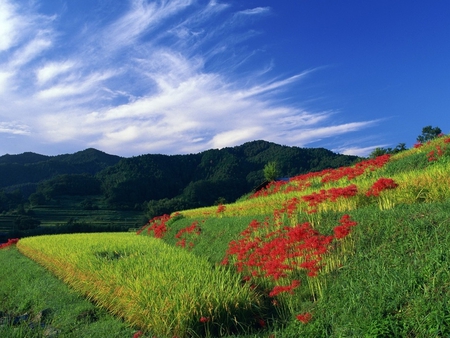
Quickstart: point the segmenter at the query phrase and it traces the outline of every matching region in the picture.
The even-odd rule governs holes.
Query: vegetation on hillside
[[[47,225],[65,225],[69,228],[85,229],[90,223],[97,231],[101,223],[105,230],[124,230],[139,226],[155,216],[181,209],[195,208],[233,201],[250,191],[264,180],[264,166],[269,162],[278,163],[277,173],[284,176],[290,176],[309,171],[337,167],[354,163],[358,158],[354,156],[339,155],[324,149],[306,149],[282,146],[263,141],[253,141],[237,147],[206,151],[198,154],[180,155],[145,155],[129,158],[122,158],[91,149],[69,154],[50,157],[31,153],[16,155],[5,155],[0,158],[0,240],[8,234],[19,236],[53,233],[55,229],[47,229]],[[127,222],[121,226],[111,219],[116,213],[125,211],[132,213],[133,223]],[[21,225],[20,230],[16,223],[25,221],[29,224],[28,228]],[[58,216],[65,212],[68,216],[65,220]],[[32,229],[36,224],[40,225],[39,229]]]
[[[358,163],[354,166],[306,174],[291,178],[289,182],[276,182],[262,191],[236,203],[184,211],[180,213],[155,219],[138,232],[153,236],[198,255],[210,257],[211,262],[224,264],[239,273],[244,281],[272,300],[273,314],[262,319],[281,337],[314,337],[367,336],[375,337],[446,336],[450,334],[450,293],[447,286],[450,275],[447,268],[450,258],[446,253],[450,240],[448,229],[450,222],[446,209],[450,206],[450,189],[448,182],[450,167],[450,137],[442,136],[431,142],[416,145],[413,149],[393,156],[387,155]],[[223,235],[229,231],[236,233],[240,228],[238,237],[227,237],[228,246],[224,246]],[[242,221],[243,217],[253,217],[245,226]]]
[[[232,334],[260,337],[440,337],[450,336],[450,291],[448,287],[450,258],[447,251],[450,244],[448,209],[450,205],[450,136],[440,135],[409,150],[360,161],[353,165],[296,175],[287,181],[275,181],[262,190],[249,195],[236,202],[186,210],[156,217],[138,231],[138,236],[132,234],[36,237],[19,241],[18,248],[31,258],[40,262],[113,313],[124,318],[138,331],[137,336],[184,337],[226,336]],[[211,305],[212,299],[221,299],[221,281],[209,290],[208,282],[195,283],[201,277],[193,277],[197,272],[206,277],[213,272],[223,282],[231,277],[230,303]],[[72,239],[74,245],[62,252],[57,247]],[[165,307],[171,318],[161,318],[162,311],[159,306]],[[207,290],[207,296],[193,296]],[[90,295],[95,286],[99,292]]]

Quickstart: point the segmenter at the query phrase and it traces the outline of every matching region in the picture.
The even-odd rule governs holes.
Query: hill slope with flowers
[[[155,218],[137,232],[141,235],[149,235],[208,259],[213,264],[226,266],[242,276],[242,280],[267,298],[269,310],[256,322],[271,337],[339,337],[343,336],[372,337],[413,337],[448,336],[450,332],[450,269],[450,215],[450,136],[442,136],[437,139],[392,156],[386,155],[360,162],[353,166],[314,172],[294,177],[287,181],[274,182],[265,189],[235,203],[216,207],[193,209]]]
[[[450,136],[443,136],[400,153],[360,161],[352,166],[309,173],[271,184],[261,191],[247,196],[232,204],[186,210],[156,217],[134,234],[130,233],[39,236],[10,241],[4,247],[16,246],[19,252],[41,264],[79,293],[124,321],[135,330],[133,337],[228,337],[445,337],[450,335],[450,215]],[[71,334],[56,315],[51,328]],[[0,293],[10,300],[11,296],[0,286]],[[107,336],[98,331],[97,337]]]

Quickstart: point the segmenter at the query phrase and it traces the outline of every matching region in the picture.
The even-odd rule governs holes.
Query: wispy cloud
[[[23,135],[29,134],[29,127],[26,125],[14,122],[0,122],[0,133],[8,134]]]
[[[268,14],[270,11],[270,7],[255,7],[257,8],[243,10],[236,13],[236,15],[255,15]]]
[[[270,15],[271,9],[265,6],[237,11],[229,4],[213,1],[203,4],[188,0],[130,1],[127,10],[105,26],[92,23],[75,32],[61,31],[66,12],[48,18],[8,0],[0,0],[0,125],[0,134],[21,135],[22,149],[43,152],[47,145],[63,143],[77,148],[96,147],[108,152],[126,156],[152,152],[165,153],[186,153],[230,146],[257,139],[263,139],[284,144],[302,146],[319,140],[346,134],[372,126],[378,121],[362,121],[336,124],[333,112],[308,110],[301,106],[284,103],[289,91],[310,79],[317,70],[298,71],[297,75],[281,77],[270,75],[273,65],[251,63],[258,51],[241,48],[239,44],[255,35],[248,19]],[[7,34],[16,30],[27,21],[27,28],[18,33]],[[244,74],[237,71],[243,65],[248,65]],[[15,121],[11,123],[11,114],[15,115]]]
[[[60,62],[51,62],[46,64],[40,68],[36,70],[36,76],[38,85],[42,85],[53,79],[59,75],[69,72],[76,64],[72,61],[67,60]]]

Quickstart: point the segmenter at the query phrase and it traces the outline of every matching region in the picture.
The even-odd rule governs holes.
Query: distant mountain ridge
[[[92,148],[71,154],[52,156],[41,155],[29,152],[17,155],[0,155],[0,189],[10,192],[19,189],[27,200],[31,194],[39,193],[49,200],[58,195],[83,195],[83,186],[87,197],[95,191],[101,191],[102,198],[109,207],[115,209],[152,209],[152,213],[167,212],[171,210],[212,205],[220,201],[230,202],[249,192],[264,180],[263,168],[269,162],[275,161],[278,165],[281,177],[289,177],[312,171],[351,165],[360,158],[352,156],[337,154],[323,148],[303,148],[280,145],[270,142],[260,140],[245,143],[239,146],[207,150],[196,154],[174,155],[148,154],[127,158],[108,154]],[[86,182],[98,188],[89,190]]]
[[[94,175],[100,171],[110,166],[117,164],[123,157],[114,155],[110,155],[98,150],[89,147],[88,149],[71,154],[65,154],[53,156],[42,155],[30,152],[26,152],[22,154],[14,155],[7,154],[0,157],[0,189],[13,186],[37,183],[43,180],[49,179],[58,175],[69,174],[80,174],[84,173]]]

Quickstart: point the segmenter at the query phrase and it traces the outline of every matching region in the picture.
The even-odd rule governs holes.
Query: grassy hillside
[[[141,233],[159,237],[175,246],[183,247],[194,254],[207,257],[215,264],[224,263],[240,272],[247,282],[257,286],[277,303],[274,318],[267,318],[277,336],[295,337],[304,335],[309,337],[332,336],[418,337],[445,336],[450,334],[449,282],[450,206],[450,137],[442,138],[402,153],[361,162],[354,166],[297,176],[287,182],[277,182],[261,192],[233,204],[183,211],[166,222],[165,229],[159,221],[141,229]],[[201,228],[200,235],[192,229]]]
[[[57,246],[71,240],[70,235],[58,238],[50,237],[22,239],[18,244],[19,250],[57,274],[75,289],[84,294],[95,286],[99,291],[87,295],[104,308],[124,319],[144,336],[171,337],[175,334],[181,337],[226,336],[233,333],[249,337],[446,337],[450,335],[450,215],[450,136],[444,136],[431,142],[392,156],[387,155],[360,162],[352,166],[304,174],[270,185],[267,189],[230,204],[186,210],[156,218],[138,231],[138,237],[122,234],[114,242],[106,235],[87,236],[67,248],[63,256]],[[208,267],[221,281],[232,278],[233,291],[226,291],[234,301],[220,305],[210,301],[222,298],[223,287],[202,288],[203,282],[194,273],[207,274]],[[164,329],[157,324],[162,313],[174,313],[170,318],[164,317]],[[174,262],[186,262],[183,267]]]

